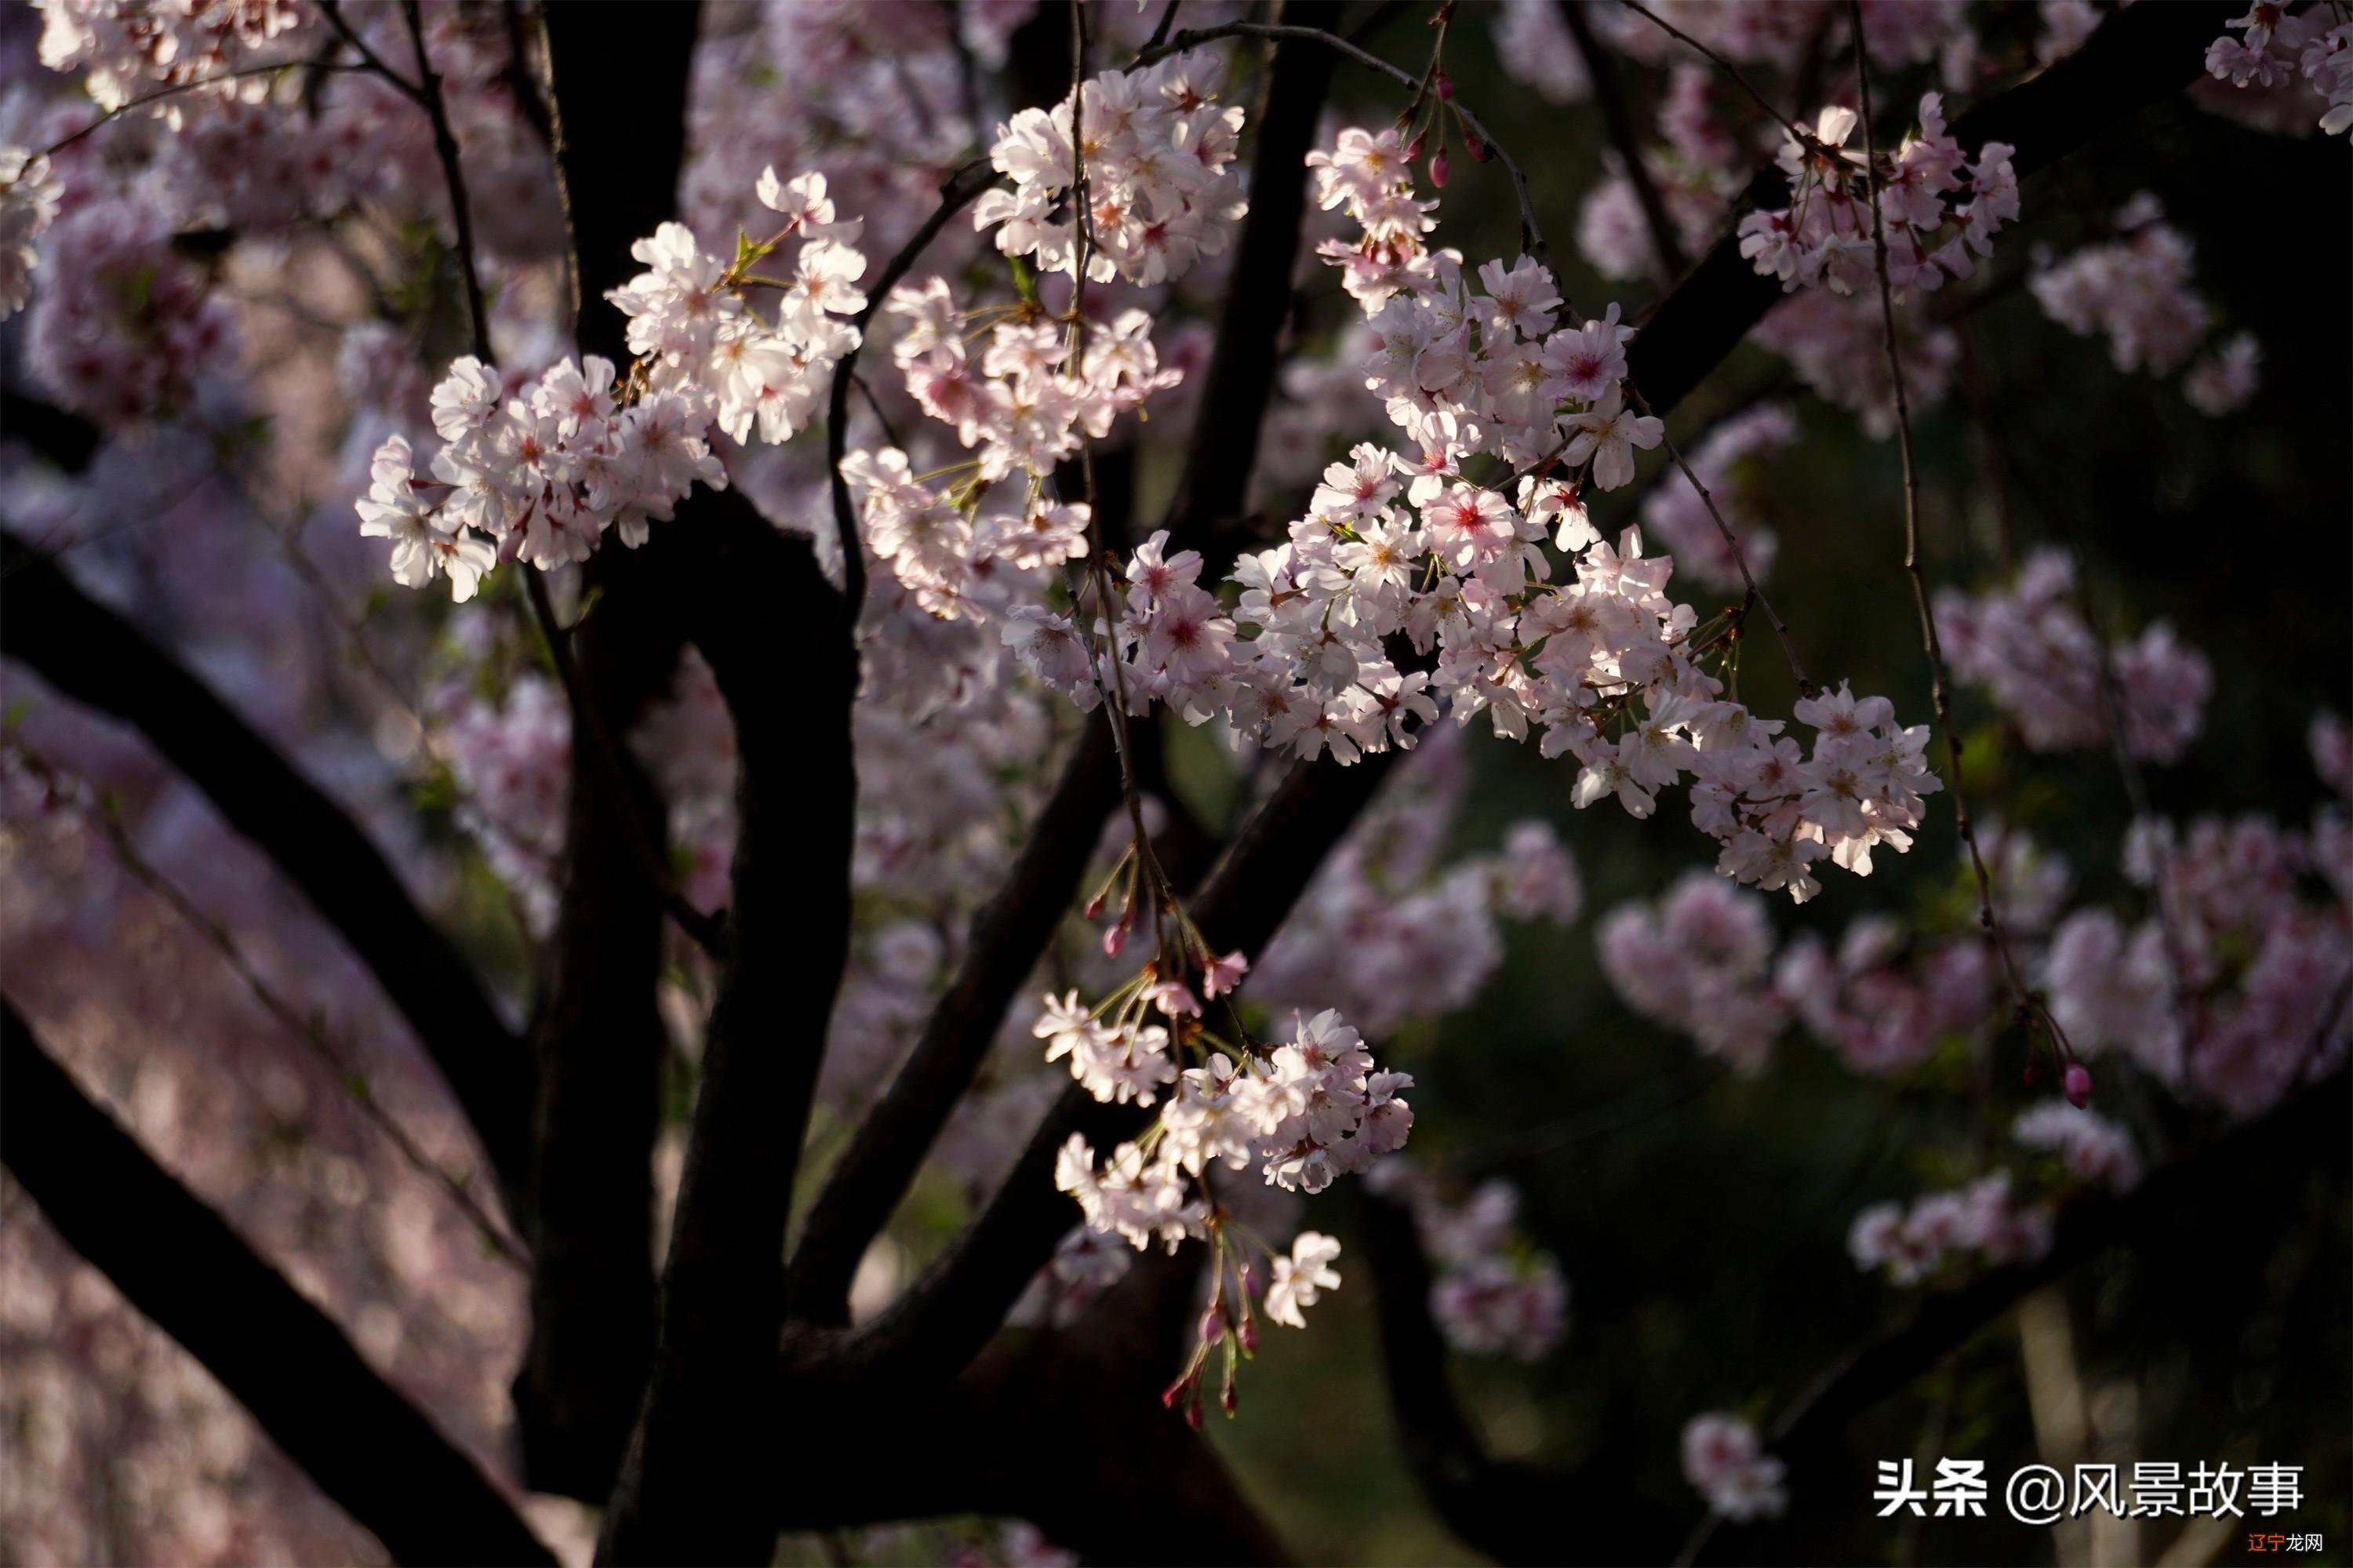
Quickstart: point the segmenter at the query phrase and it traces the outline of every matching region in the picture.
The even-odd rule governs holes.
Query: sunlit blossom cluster
[[[40,61],[51,70],[79,72],[90,96],[103,110],[119,110],[137,96],[180,86],[191,91],[159,99],[153,111],[177,127],[189,108],[213,97],[255,101],[267,94],[268,83],[261,74],[232,75],[259,66],[293,63],[301,58],[306,33],[318,24],[300,0],[174,0],[165,4],[138,4],[117,0],[44,0]]]
[[[1991,255],[1993,236],[2020,215],[2018,187],[2010,144],[1988,141],[1971,160],[1947,129],[1940,93],[1930,92],[1920,100],[1918,133],[1905,138],[1877,182],[1889,281],[1897,292],[1935,291],[1947,279],[1972,276],[1978,259]],[[1740,249],[1760,274],[1777,277],[1789,291],[1820,284],[1843,294],[1869,293],[1875,285],[1876,248],[1862,152],[1845,146],[1860,124],[1854,110],[1833,106],[1779,149],[1778,161],[1791,188],[1788,208],[1750,212],[1739,222]]]
[[[781,183],[771,170],[761,181],[761,201],[785,217],[776,238],[743,248],[734,264],[702,249],[685,226],[669,222],[631,251],[649,269],[610,296],[629,319],[628,344],[639,357],[624,377],[603,357],[565,358],[519,387],[470,355],[457,361],[431,394],[434,425],[442,443],[422,477],[406,438],[394,435],[375,451],[368,495],[358,503],[363,534],[392,539],[394,577],[412,588],[445,574],[461,602],[501,557],[546,569],[586,559],[608,528],[633,548],[699,483],[723,490],[728,475],[710,447],[714,429],[738,440],[784,441],[807,422],[828,385],[832,363],[857,342],[857,330],[835,317],[857,314],[867,302],[854,286],[866,262],[852,246],[859,221],[837,222],[821,175]],[[748,270],[790,237],[801,241],[791,279],[765,280]],[[780,294],[776,319],[763,317],[744,295],[772,285]]]
[[[1244,212],[1237,177],[1229,172],[1244,119],[1240,107],[1217,103],[1219,64],[1213,56],[1195,52],[1140,70],[1098,74],[1052,110],[1025,109],[999,127],[989,158],[1012,185],[986,193],[972,210],[975,228],[995,228],[997,248],[1008,256],[1033,258],[1041,271],[1075,275],[1083,249],[1090,280],[1154,284],[1183,274],[1199,255],[1221,253],[1231,226]],[[1072,145],[1074,127],[1083,145],[1083,161]],[[1077,208],[1083,183],[1084,233]]]
[[[1038,313],[965,309],[943,278],[895,289],[886,302],[887,315],[904,324],[892,349],[908,394],[927,415],[950,428],[974,458],[934,473],[917,473],[907,453],[895,446],[852,450],[842,464],[870,548],[926,611],[944,619],[1008,616],[1002,636],[1039,670],[1059,670],[1066,678],[1050,683],[1093,705],[1087,662],[1073,642],[1057,638],[1058,622],[1033,603],[1039,576],[1088,554],[1092,507],[1083,500],[1060,501],[1044,482],[1087,440],[1104,438],[1116,421],[1182,378],[1160,365],[1147,311],[1130,309],[1073,346],[1070,329]]]
[[[1233,576],[1243,590],[1229,618],[1199,582],[1201,556],[1149,538],[1130,558],[1115,643],[1130,705],[1157,699],[1197,722],[1221,709],[1261,747],[1347,761],[1411,741],[1445,699],[1459,723],[1483,713],[1497,734],[1517,739],[1541,726],[1543,754],[1577,758],[1577,806],[1611,798],[1638,818],[1654,810],[1658,790],[1694,775],[1694,822],[1719,842],[1724,873],[1804,900],[1820,887],[1809,868],[1822,858],[1865,874],[1874,845],[1904,848],[1936,779],[1925,765],[1926,727],[1900,728],[1886,700],[1838,692],[1804,698],[1794,715],[1819,732],[1810,754],[1725,694],[1737,619],[1706,623],[1662,593],[1673,562],[1644,556],[1639,529],[1604,543],[1585,510],[1584,486],[1615,489],[1633,479],[1633,450],[1660,440],[1661,423],[1627,407],[1624,328],[1612,311],[1578,327],[1554,324],[1563,302],[1548,272],[1529,259],[1484,265],[1473,293],[1454,254],[1425,248],[1431,205],[1415,197],[1397,133],[1350,131],[1312,158],[1322,200],[1358,217],[1364,238],[1323,247],[1370,317],[1374,351],[1364,375],[1418,449],[1411,457],[1367,441],[1329,470],[1285,546],[1242,558]],[[1078,627],[1033,611],[1017,633],[1033,672],[1083,703],[1104,681]],[[1465,474],[1477,458],[1525,467],[1514,487],[1475,482]],[[1546,540],[1571,560],[1573,578],[1555,586]]]

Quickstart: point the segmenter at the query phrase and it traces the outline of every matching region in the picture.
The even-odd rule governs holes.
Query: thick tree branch
[[[1430,1310],[1431,1273],[1409,1210],[1387,1199],[1361,1192],[1350,1205],[1370,1272],[1381,1336],[1381,1363],[1408,1468],[1433,1510],[1460,1539],[1501,1563],[1637,1562],[1648,1542],[1673,1539],[1664,1514],[1626,1493],[1582,1498],[1577,1478],[1490,1457],[1453,1393],[1448,1372],[1448,1351]],[[1563,1520],[1573,1515],[1579,1520],[1574,1532],[1563,1529]]]
[[[794,1313],[827,1322],[845,1322],[849,1282],[869,1244],[889,1218],[996,1037],[1011,1001],[1069,910],[1075,888],[1118,795],[1118,770],[1108,724],[1092,716],[1039,820],[1000,888],[974,917],[971,938],[953,980],[929,1015],[908,1059],[829,1175],[805,1225],[793,1258],[788,1297]]]
[[[337,1326],[252,1251],[219,1215],[169,1175],[46,1054],[15,1008],[0,1002],[0,1145],[6,1165],[66,1240],[114,1283],[131,1303],[195,1357],[323,1490],[403,1563],[554,1563],[554,1559],[469,1457],[448,1442],[418,1408],[373,1372]]]
[[[2181,90],[2200,74],[2203,48],[2237,8],[2217,0],[2181,0],[2115,11],[2076,52],[2021,84],[1984,101],[1952,122],[1951,132],[1971,153],[1991,139],[2014,145],[2013,166],[2022,177],[2060,160],[2110,125]],[[1628,352],[1631,376],[1661,411],[1686,397],[1783,295],[1778,281],[1757,273],[1738,250],[1736,225],[1746,212],[1786,207],[1788,187],[1777,167],[1757,174],[1734,207],[1715,244],[1646,323]]]
[[[0,615],[0,651],[25,662],[63,694],[131,723],[208,796],[231,827],[261,850],[365,963],[448,1082],[511,1196],[528,1190],[532,1088],[529,1059],[461,955],[420,913],[383,854],[354,822],[204,683],[131,622],[84,595],[56,564],[9,533],[0,532],[0,580],[5,580],[5,615]]]
[[[665,843],[664,806],[622,740],[670,685],[683,637],[659,576],[676,542],[666,529],[641,551],[602,551],[586,568],[596,604],[573,635],[575,673],[603,747],[580,735],[571,753],[562,899],[544,996],[533,1030],[541,1082],[536,1120],[537,1195],[531,1340],[514,1388],[527,1477],[533,1487],[602,1503],[613,1488],[640,1404],[655,1342],[652,1152],[659,1128],[660,1064],[668,1044],[657,1009],[667,885],[638,847]],[[609,16],[564,10],[544,18],[550,139],[574,256],[575,334],[583,351],[627,363],[625,321],[602,297],[633,273],[629,245],[670,216],[684,150],[686,101],[697,30],[693,7],[652,7],[632,19],[630,51],[612,49]],[[618,118],[605,107],[627,98],[637,112]],[[575,188],[595,189],[598,198],[575,209]]]
[[[774,1416],[769,1375],[782,1323],[784,1232],[825,1034],[848,952],[855,783],[850,726],[859,662],[841,597],[820,573],[808,540],[779,533],[734,492],[700,493],[672,526],[693,546],[691,637],[711,664],[735,724],[739,768],[729,948],[710,1026],[662,1288],[659,1336],[651,1384],[598,1547],[604,1561],[766,1562],[783,1435]]]
[[[1055,1543],[1103,1563],[1237,1563],[1285,1562],[1283,1545],[1245,1500],[1201,1437],[1162,1407],[1156,1395],[1178,1367],[1195,1327],[1199,1255],[1144,1255],[1124,1278],[1067,1327],[1007,1329],[959,1380],[921,1400],[859,1402],[821,1417],[839,1439],[812,1448],[796,1483],[777,1499],[782,1530],[828,1530],[962,1514],[1015,1514],[1035,1522]],[[888,1448],[888,1463],[875,1462],[876,1447]]]
[[[812,1210],[791,1270],[791,1309],[821,1323],[844,1321],[849,1284],[860,1257],[905,1193],[933,1141],[995,1039],[1008,1006],[1068,909],[1102,823],[1119,800],[1119,776],[1107,725],[1091,722],[1003,887],[976,917],[965,958],[904,1066],[838,1164]],[[1174,548],[1206,547],[1211,576],[1221,576],[1235,541],[1211,541],[1209,530],[1240,511],[1276,367],[1305,198],[1305,165],[1331,73],[1330,55],[1294,41],[1271,47],[1256,115],[1250,207],[1238,242],[1236,261],[1177,493],[1166,520]]]

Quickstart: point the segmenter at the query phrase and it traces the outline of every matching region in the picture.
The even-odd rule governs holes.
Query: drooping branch
[[[0,615],[0,652],[22,660],[63,694],[132,724],[208,797],[232,829],[260,849],[368,967],[448,1084],[511,1195],[528,1190],[532,1084],[529,1059],[459,952],[419,911],[384,855],[353,821],[199,679],[127,620],[84,595],[57,565],[10,533],[0,532],[0,576],[5,576],[5,615]]]
[[[469,1457],[449,1443],[417,1408],[372,1371],[336,1325],[251,1250],[221,1216],[159,1167],[116,1121],[85,1097],[12,1007],[0,1002],[0,1146],[5,1163],[62,1235],[141,1311],[188,1351],[242,1404],[295,1463],[400,1562],[554,1563],[554,1559]]]
[[[790,1273],[792,1310],[821,1323],[845,1319],[847,1288],[859,1259],[906,1192],[933,1140],[984,1058],[1012,1000],[1069,906],[1102,824],[1119,800],[1119,776],[1107,725],[1092,721],[1001,889],[977,916],[964,959],[904,1066],[839,1160],[812,1210]],[[1166,518],[1173,549],[1204,548],[1208,576],[1221,576],[1236,544],[1211,532],[1240,513],[1255,461],[1289,304],[1305,191],[1305,160],[1330,79],[1330,57],[1315,48],[1283,42],[1270,49],[1255,125],[1250,208],[1238,240],[1235,265],[1176,495]]]
[[[1073,1084],[1041,1121],[1004,1184],[943,1257],[886,1311],[852,1335],[815,1337],[787,1354],[793,1371],[830,1386],[854,1387],[860,1400],[936,1387],[955,1376],[987,1342],[1029,1279],[1076,1221],[1076,1209],[1051,1181],[1056,1155],[1074,1131],[1097,1147],[1137,1135],[1150,1116],[1134,1106],[1102,1105]],[[1345,768],[1327,757],[1298,765],[1250,816],[1188,906],[1212,949],[1260,956],[1329,852],[1357,817],[1402,753],[1390,749]]]
[[[867,571],[862,543],[843,465],[848,448],[849,390],[855,379],[863,337],[892,291],[901,281],[936,236],[998,176],[987,159],[979,159],[955,171],[943,185],[935,209],[873,278],[863,281],[869,302],[852,321],[860,340],[846,350],[836,365],[829,386],[827,435],[830,496],[843,571],[843,592],[853,624],[864,604]]]

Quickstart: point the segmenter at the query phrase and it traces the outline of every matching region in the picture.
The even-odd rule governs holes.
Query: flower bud
[[[1109,891],[1107,887],[1096,895],[1087,903],[1082,911],[1082,917],[1091,923],[1100,917],[1106,905]]]
[[[1454,92],[1451,78],[1445,71],[1440,70],[1435,80],[1435,90],[1438,97],[1441,101],[1451,101]]]
[[[1426,131],[1416,133],[1405,149],[1405,158],[1408,163],[1419,162],[1424,151],[1426,141]]]
[[[1241,1321],[1239,1328],[1238,1338],[1242,1350],[1249,1354],[1255,1355],[1259,1346],[1259,1339],[1254,1318],[1245,1317]]]
[[[1232,1379],[1229,1378],[1222,1387],[1220,1396],[1220,1405],[1225,1414],[1230,1417],[1236,1414],[1238,1406],[1238,1393],[1236,1385]]]
[[[2092,1092],[2092,1076],[2087,1067],[2078,1061],[2069,1065],[2063,1075],[2063,1086],[2065,1098],[2077,1108],[2087,1107]]]
[[[1432,156],[1430,163],[1430,175],[1434,188],[1443,189],[1447,183],[1449,168],[1449,164],[1445,149],[1441,147]]]
[[[1212,1308],[1205,1311],[1199,1324],[1199,1337],[1203,1345],[1215,1345],[1222,1340],[1226,1326],[1225,1315],[1220,1308]]]
[[[1106,929],[1102,939],[1103,952],[1109,958],[1116,958],[1123,950],[1127,941],[1127,927],[1123,923],[1113,925]]]
[[[1198,1430],[1202,1425],[1203,1416],[1201,1405],[1197,1394],[1186,1406],[1185,1417],[1188,1426]]]
[[[1488,156],[1488,149],[1480,137],[1471,132],[1465,127],[1463,133],[1466,151],[1474,162],[1484,163]]]

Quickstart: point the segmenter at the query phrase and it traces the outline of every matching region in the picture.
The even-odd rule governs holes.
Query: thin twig
[[[522,1248],[473,1196],[466,1182],[433,1160],[374,1096],[365,1075],[333,1044],[314,1017],[305,1016],[263,977],[235,939],[193,896],[144,856],[108,801],[86,797],[87,782],[62,774],[42,754],[12,733],[5,742],[26,769],[54,795],[86,805],[120,863],[136,881],[161,898],[219,955],[270,1017],[310,1049],[330,1069],[336,1082],[408,1165],[441,1186],[494,1253],[513,1266],[528,1270],[529,1259]]]
[[[1655,252],[1670,284],[1685,271],[1688,263],[1672,219],[1643,160],[1641,145],[1613,61],[1594,36],[1583,0],[1559,0],[1559,7],[1571,38],[1584,64],[1602,121],[1624,164],[1628,179],[1650,230]]]
[[[1145,46],[1145,53],[1161,46],[1168,36],[1182,0],[1168,0],[1156,24],[1154,31]]]
[[[1754,577],[1738,540],[1715,503],[1711,494],[1665,430],[1665,420],[1660,418],[1661,438],[1672,461],[1696,491],[1735,559],[1748,596],[1765,614],[1775,631],[1801,696],[1811,698],[1818,689],[1807,676],[1785,623]],[[1637,410],[1645,417],[1652,417],[1651,407],[1629,376],[1626,384]]]
[[[1119,654],[1120,620],[1108,564],[1108,540],[1103,531],[1091,440],[1080,431],[1080,462],[1083,491],[1094,539],[1088,566],[1103,629],[1103,651],[1092,673],[1113,737],[1138,866],[1143,873],[1156,935],[1170,892],[1167,876],[1159,863],[1145,823],[1140,782],[1133,753],[1124,663]],[[1072,26],[1071,144],[1073,199],[1077,220],[1070,327],[1066,361],[1070,375],[1081,376],[1085,345],[1084,289],[1094,247],[1091,193],[1083,151],[1083,89],[1089,40],[1083,0],[1070,0]],[[1101,667],[1109,664],[1113,677],[1106,690]]]
[[[374,74],[374,68],[365,65],[327,61],[290,60],[277,63],[239,68],[156,90],[132,98],[100,114],[89,123],[39,150],[34,157],[47,157],[78,142],[115,119],[151,103],[222,82],[249,77],[278,74],[298,69],[342,72],[365,71]]]
[[[1321,28],[1281,24],[1234,23],[1178,32],[1163,43],[1145,49],[1134,58],[1134,69],[1226,37],[1246,37],[1303,41],[1325,47],[1419,93],[1425,86],[1423,79],[1368,51],[1346,38]],[[1513,181],[1520,210],[1523,248],[1558,279],[1534,209],[1525,175],[1505,149],[1475,114],[1457,99],[1448,104],[1466,127],[1504,167]]]
[[[2073,1056],[2063,1029],[2028,989],[1997,912],[1990,874],[1971,821],[1962,774],[1962,743],[1952,719],[1948,691],[1949,679],[1933,607],[1920,560],[1916,471],[1906,390],[1903,374],[1878,185],[1872,123],[1871,87],[1859,0],[1849,0],[1860,99],[1860,115],[1885,351],[1896,411],[1902,468],[1905,549],[1905,560],[1931,673],[1933,704],[1936,721],[1946,736],[1949,779],[1958,833],[1966,848],[1978,888],[1980,923],[2000,959],[2022,1022],[2030,1026],[2037,1016],[2049,1027],[2062,1054]]]
[[[1792,141],[1803,145],[1814,142],[1758,91],[1729,60],[1695,38],[1678,28],[1636,0],[1621,0],[1631,9],[1707,58],[1741,88],[1765,112],[1784,129]]]
[[[363,68],[373,71],[414,101],[424,104],[423,88],[400,74],[363,38],[343,16],[337,0],[319,0],[319,8],[332,28],[359,56]],[[424,60],[421,45],[418,49],[420,63]]]

